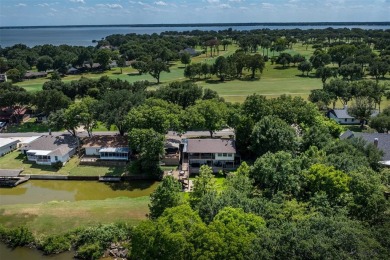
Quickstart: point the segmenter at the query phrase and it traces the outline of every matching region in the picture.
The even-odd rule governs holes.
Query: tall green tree
[[[169,66],[168,65],[165,61],[159,60],[157,60],[159,59],[151,61],[148,65],[148,71],[151,76],[157,80],[157,84],[161,83],[160,82],[160,76],[162,72],[170,72]]]
[[[199,171],[199,175],[195,177],[195,179],[193,182],[193,190],[190,194],[190,202],[192,209],[196,209],[202,198],[206,193],[215,190],[216,187],[213,173],[212,168],[206,165],[202,165]]]
[[[181,201],[181,193],[180,195],[181,189],[180,184],[174,177],[170,176],[166,176],[162,181],[154,192],[150,196],[150,201],[149,208],[150,212],[149,217],[151,219],[156,219],[161,216],[166,209],[178,206]]]

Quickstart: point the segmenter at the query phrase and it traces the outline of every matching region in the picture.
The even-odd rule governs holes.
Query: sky
[[[124,24],[189,23],[224,23],[229,22],[233,23],[244,22],[345,22],[390,21],[390,0],[199,0],[195,1],[187,0],[63,0],[0,0],[0,26],[77,25]]]

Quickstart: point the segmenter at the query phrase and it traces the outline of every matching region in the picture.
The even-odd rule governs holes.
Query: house
[[[99,157],[100,160],[113,160],[128,161],[130,152],[130,150],[127,138],[124,136],[117,135],[113,136],[102,136],[96,135],[91,137],[83,139],[83,146],[82,146],[85,150],[85,155],[88,156]]]
[[[163,165],[176,166],[178,166],[180,163],[180,147],[181,141],[177,139],[167,139],[164,145],[164,149],[165,153],[164,156],[161,161]]]
[[[191,48],[185,48],[185,49],[180,51],[180,54],[187,53],[191,55],[192,56],[197,56],[198,54],[198,53],[195,49]]]
[[[25,122],[29,120],[30,118],[30,111],[24,107],[16,107],[12,108],[10,107],[6,107],[4,108],[0,108],[0,121],[10,123],[21,122],[21,121]]]
[[[0,74],[0,82],[7,82],[7,75],[5,74]]]
[[[357,125],[361,124],[360,120],[356,119],[352,116],[348,114],[348,108],[347,106],[343,106],[345,107],[341,109],[332,109],[328,111],[327,116],[331,119],[335,120],[337,122],[342,125]],[[376,110],[371,114],[371,117],[373,117],[379,114],[379,112],[380,111]]]
[[[390,167],[390,134],[380,133],[356,133],[349,130],[348,130],[340,136],[340,139],[361,138],[364,140],[369,143],[373,143],[378,149],[384,152],[384,155],[379,163],[385,166],[386,166]]]
[[[186,168],[183,165],[188,164],[188,170],[190,174],[194,173],[198,173],[201,165],[207,165],[213,168],[214,173],[220,170],[235,170],[240,163],[240,158],[237,154],[235,145],[235,141],[232,139],[184,139],[183,141],[182,160],[182,168]]]
[[[80,74],[80,71],[76,68],[72,67],[67,70],[67,74],[70,75],[70,74],[73,75]]]
[[[47,75],[47,72],[31,72],[29,71],[25,73],[24,78],[25,79],[33,79],[38,78],[47,77],[48,73]]]
[[[19,149],[24,146],[29,144],[39,138],[41,136],[34,136],[30,137],[12,137],[11,139],[17,140],[20,142],[17,145],[18,150]]]
[[[2,156],[16,149],[19,142],[19,140],[10,138],[0,138],[0,156]]]
[[[27,156],[27,160],[35,162],[41,165],[49,165],[53,164],[57,162],[61,162],[64,164],[75,154],[78,143],[77,138],[70,135],[53,136],[51,135],[43,135],[28,144],[24,145],[20,148],[21,152]]]

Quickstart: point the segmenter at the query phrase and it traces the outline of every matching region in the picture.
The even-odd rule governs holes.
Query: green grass
[[[119,176],[126,172],[125,167],[121,166],[114,167],[102,166],[79,166],[79,159],[76,155],[68,161],[61,169],[57,170],[50,166],[42,165],[38,165],[33,162],[29,162],[25,160],[25,156],[18,151],[15,151],[0,158],[0,169],[24,169],[23,174],[40,174],[63,175],[86,176],[102,176],[106,175],[115,176]]]
[[[315,89],[322,88],[322,83],[320,79],[313,77],[313,73],[308,77],[302,77],[300,72],[296,67],[292,66],[282,70],[279,65],[272,65],[268,61],[260,79],[252,80],[247,77],[249,72],[245,72],[246,76],[243,79],[221,82],[215,77],[206,81],[202,80],[196,82],[205,88],[209,88],[216,91],[229,102],[243,102],[247,96],[255,93],[264,95],[268,97],[277,97],[283,94],[288,94],[294,96],[300,96],[306,99],[310,93],[311,90]],[[96,79],[102,76],[107,76],[111,78],[125,80],[131,82],[147,80],[153,83],[157,81],[148,74],[139,75],[137,71],[130,67],[123,68],[123,74],[120,73],[120,68],[116,68],[100,73],[87,73],[82,75],[84,77]],[[161,73],[161,85],[176,81],[183,81],[187,80],[184,76],[184,65],[178,61],[171,64],[170,73],[165,72]],[[40,90],[44,82],[48,80],[48,79],[36,79],[18,83],[18,85],[24,87],[29,91],[35,91]],[[310,47],[307,48],[300,43],[296,43],[292,49],[284,50],[292,55],[299,53],[308,58],[311,56],[314,50]],[[212,65],[217,57],[211,57],[203,54],[192,59],[192,63],[206,62]],[[233,54],[238,48],[236,45],[228,46],[228,51],[220,51],[220,55],[227,56]],[[79,79],[81,75],[71,75],[63,78],[64,83]],[[390,105],[390,101],[385,101],[383,107]],[[278,55],[278,53],[269,52],[268,56]],[[260,49],[257,51],[262,54],[264,50]],[[149,89],[155,89],[155,86]]]
[[[36,119],[37,118],[31,118],[26,122],[22,122],[18,125],[9,125],[7,128],[7,132],[14,133],[19,133],[34,132],[39,133],[48,132],[50,127],[45,123],[35,123]],[[52,131],[55,131],[55,129],[52,129]]]
[[[44,235],[58,234],[63,233],[78,227],[103,223],[111,223],[117,221],[123,221],[135,225],[146,218],[146,214],[150,211],[148,209],[149,197],[147,196],[135,198],[120,198],[101,200],[92,200],[69,202],[62,201],[58,202],[55,201],[46,203],[34,204],[0,205],[0,224],[9,227],[15,227],[23,225],[27,226],[36,236],[40,237]]]

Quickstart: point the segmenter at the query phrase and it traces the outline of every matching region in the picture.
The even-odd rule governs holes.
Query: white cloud
[[[96,6],[102,8],[117,9],[123,9],[122,5],[118,4],[96,4]]]
[[[160,6],[167,6],[168,4],[166,2],[162,1],[157,1],[153,3]]]
[[[211,4],[219,3],[221,1],[217,0],[207,0],[205,1]]]
[[[230,2],[236,2],[237,3],[245,1],[243,0],[227,0]]]
[[[261,7],[265,9],[271,9],[275,6],[273,4],[269,3],[261,3]]]
[[[85,0],[70,0],[70,2],[77,3],[85,4]]]
[[[14,6],[18,7],[26,7],[27,5],[23,3],[19,3]]]
[[[53,8],[51,8],[49,9],[53,12],[57,12],[57,10]]]
[[[228,4],[220,4],[218,7],[222,9],[228,9],[232,7]]]
[[[40,3],[42,4],[37,4],[37,6],[43,7],[47,7],[50,5],[47,3]]]

